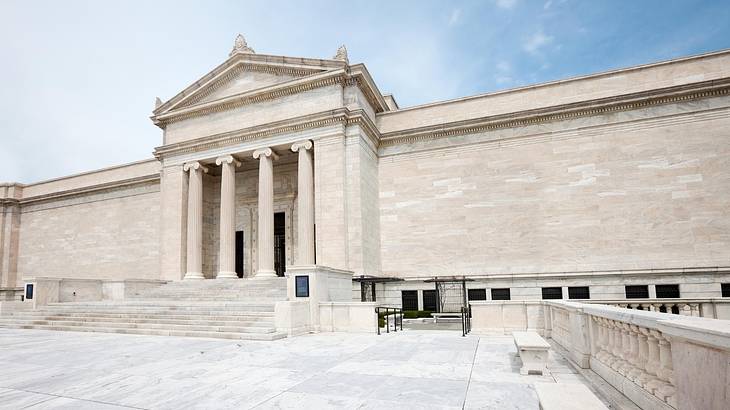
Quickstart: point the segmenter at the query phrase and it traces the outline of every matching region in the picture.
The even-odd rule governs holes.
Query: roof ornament
[[[235,40],[234,45],[232,50],[229,54],[229,57],[237,53],[242,53],[255,54],[255,51],[249,47],[243,35],[238,34]]]
[[[163,103],[159,97],[156,97],[155,100],[155,109],[159,108]]]
[[[348,54],[346,46],[343,44],[338,48],[336,53],[332,60],[336,60],[343,61],[349,64]]]

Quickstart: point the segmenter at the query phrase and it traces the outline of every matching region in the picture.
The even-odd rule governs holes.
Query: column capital
[[[263,155],[263,156],[268,157],[272,157],[272,159],[278,159],[278,155],[269,147],[265,147],[267,148],[262,148],[258,149],[253,152],[253,158],[258,159]]]
[[[196,161],[195,162],[191,162],[183,164],[183,169],[184,171],[188,171],[191,169],[198,171],[196,170],[202,169],[202,171],[206,173],[208,172],[208,168],[203,165],[200,162]]]
[[[241,165],[241,162],[231,155],[225,155],[217,158],[215,162],[218,166],[222,165],[224,163],[230,164],[232,163],[237,167]]]
[[[292,143],[291,149],[293,152],[297,152],[301,149],[308,150],[312,149],[313,145],[312,141],[310,140],[303,140],[305,141],[300,141],[293,144]]]

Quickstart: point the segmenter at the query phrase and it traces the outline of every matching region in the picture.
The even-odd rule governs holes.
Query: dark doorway
[[[285,232],[285,212],[278,212],[274,214],[274,262],[276,274],[279,276],[283,276],[286,269]]]
[[[235,236],[235,270],[239,278],[243,278],[244,270],[244,231],[236,231]]]

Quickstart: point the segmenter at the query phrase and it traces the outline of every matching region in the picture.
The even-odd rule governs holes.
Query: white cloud
[[[517,4],[517,0],[495,0],[496,4],[499,8],[507,9],[511,9]]]
[[[535,54],[543,47],[553,42],[553,37],[545,34],[540,30],[528,38],[523,44],[523,49],[529,53]]]
[[[497,63],[496,67],[499,71],[506,72],[510,72],[511,70],[511,65],[508,61],[502,60]]]
[[[495,77],[495,82],[499,85],[508,85],[513,83],[513,78],[509,76],[499,76]]]
[[[448,25],[451,26],[458,24],[461,18],[461,9],[457,8],[452,11],[452,12],[449,19]]]
[[[544,5],[544,10],[548,10],[551,6],[552,4],[552,0],[548,0]]]

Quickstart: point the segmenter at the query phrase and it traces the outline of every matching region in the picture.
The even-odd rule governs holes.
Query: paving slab
[[[219,409],[355,408],[360,409],[538,409],[534,383],[586,384],[559,353],[551,352],[549,365],[560,371],[551,376],[523,376],[519,374],[520,361],[510,336],[461,336],[460,332],[409,330],[387,335],[331,333],[313,334],[270,342],[156,336],[11,329],[0,329],[0,409],[63,409],[178,409],[182,408]]]

